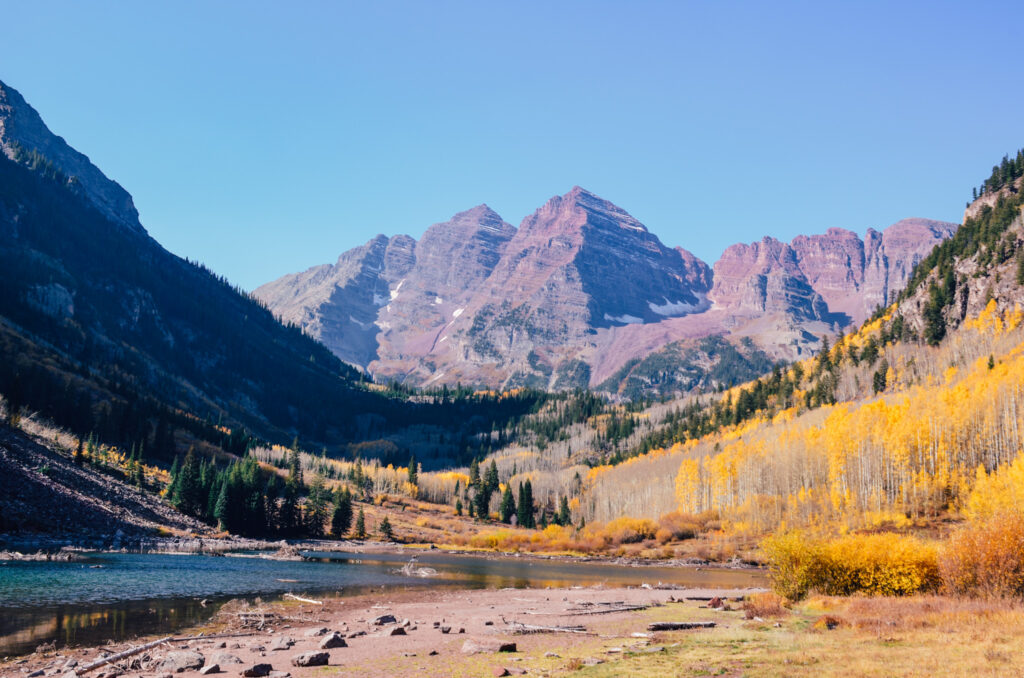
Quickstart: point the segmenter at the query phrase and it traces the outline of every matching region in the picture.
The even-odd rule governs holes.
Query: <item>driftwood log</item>
[[[305,598],[289,593],[284,593],[283,597],[306,603],[320,605],[325,604],[321,601]]]
[[[706,628],[713,628],[717,625],[715,621],[705,621],[681,622],[658,622],[650,623],[647,627],[649,631],[659,631],[684,630]]]
[[[116,662],[152,648],[169,641],[173,640],[173,636],[169,636],[138,646],[133,647],[121,652],[99,659],[74,670],[76,674],[83,674],[111,663]]]

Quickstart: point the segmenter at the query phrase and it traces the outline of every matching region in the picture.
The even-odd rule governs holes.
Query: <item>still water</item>
[[[170,632],[202,621],[214,613],[221,602],[234,598],[273,598],[287,592],[349,595],[373,590],[424,587],[493,588],[589,585],[636,585],[663,582],[695,587],[739,588],[766,584],[762,573],[753,571],[630,566],[447,554],[427,552],[417,556],[419,566],[435,568],[437,575],[427,578],[403,575],[399,569],[409,561],[409,553],[363,554],[317,552],[311,561],[278,561],[252,557],[220,557],[155,554],[96,554],[74,563],[0,561],[0,656],[30,652],[41,644],[55,641],[58,646],[97,643],[152,633]]]

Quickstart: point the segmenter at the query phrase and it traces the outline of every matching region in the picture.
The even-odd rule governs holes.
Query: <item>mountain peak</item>
[[[40,159],[46,164],[65,175],[98,210],[108,218],[133,230],[144,232],[131,196],[119,184],[105,176],[85,155],[75,150],[61,137],[50,131],[38,113],[22,96],[17,90],[0,81],[0,150],[10,159],[22,164],[35,163]]]

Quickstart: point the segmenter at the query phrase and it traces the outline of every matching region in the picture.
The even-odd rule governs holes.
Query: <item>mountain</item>
[[[514,229],[484,205],[455,216],[451,221],[430,227],[418,243],[407,236],[381,237],[342,255],[337,264],[282,277],[257,289],[253,294],[284,320],[300,325],[344,360],[384,378],[424,385],[465,383],[495,387],[528,386],[557,389],[591,386],[636,395],[648,384],[647,394],[662,395],[729,383],[718,378],[750,379],[773,360],[792,360],[816,349],[820,336],[859,323],[903,288],[914,265],[957,229],[956,224],[908,218],[879,232],[869,228],[866,238],[835,227],[820,235],[800,236],[786,244],[768,236],[758,243],[734,245],[711,267],[682,248],[669,248],[623,209],[577,186],[566,195],[554,197]],[[383,260],[392,247],[402,252],[400,265]],[[710,336],[721,337],[725,343],[701,341]],[[691,376],[666,377],[673,369]],[[355,276],[353,261],[364,267]]]
[[[0,251],[0,391],[6,397],[8,413],[26,405],[83,436],[94,432],[102,441],[145,448],[148,455],[173,455],[177,444],[196,443],[239,453],[246,448],[246,431],[270,442],[289,444],[297,435],[303,444],[331,447],[382,436],[409,425],[471,420],[472,412],[420,405],[365,389],[358,373],[295,325],[282,325],[262,304],[199,265],[169,253],[143,230],[129,195],[50,130],[16,91],[0,82]],[[317,276],[330,280],[347,317],[374,319],[378,301],[345,291],[380,270],[398,276],[409,267],[411,243],[395,238],[372,242],[365,250],[346,254],[336,267],[325,267],[288,287],[302,299],[314,299]],[[390,444],[404,462],[409,454]]]
[[[0,82],[0,149],[7,158],[54,175],[69,188],[86,198],[99,212],[112,221],[135,231],[144,232],[131,196],[123,187],[108,178],[83,154],[70,147],[64,139],[50,132],[40,116],[24,99],[20,93]]]

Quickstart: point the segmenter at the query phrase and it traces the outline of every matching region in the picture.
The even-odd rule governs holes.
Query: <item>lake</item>
[[[602,584],[612,586],[669,583],[693,587],[736,588],[765,586],[763,572],[707,568],[646,567],[426,552],[417,555],[418,564],[438,571],[434,577],[406,576],[399,569],[410,560],[409,552],[363,554],[340,552],[307,553],[312,559],[301,561],[280,561],[254,557],[216,557],[197,555],[140,554],[88,554],[85,560],[71,563],[0,561],[0,656],[28,653],[41,644],[55,641],[58,646],[98,643],[154,633],[168,633],[207,620],[222,603],[232,598],[273,599],[285,593],[333,595],[350,595],[384,589],[390,590],[425,587],[492,588],[561,587]]]

